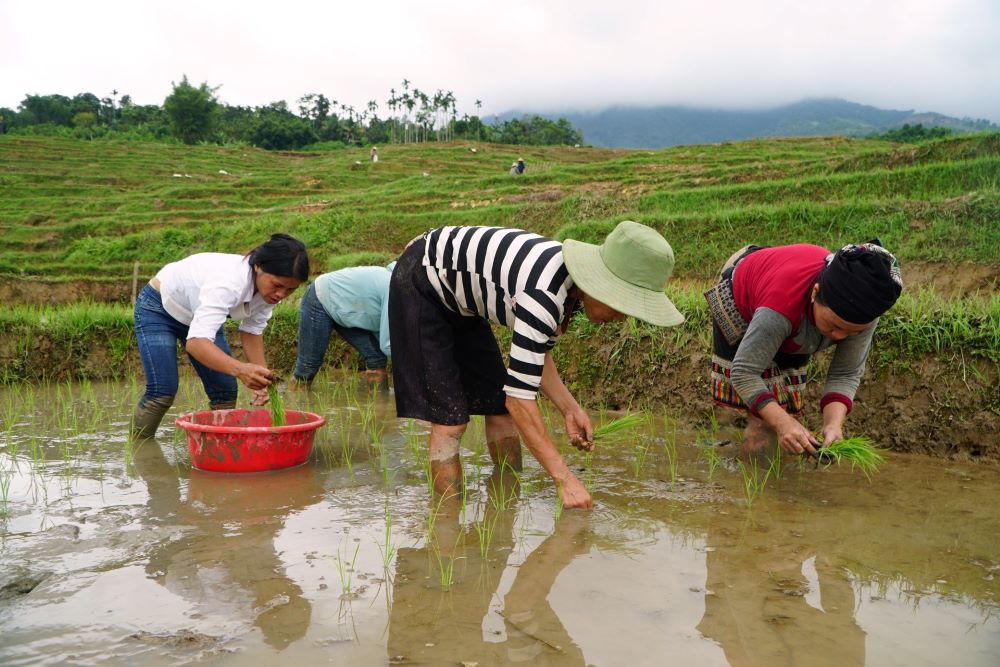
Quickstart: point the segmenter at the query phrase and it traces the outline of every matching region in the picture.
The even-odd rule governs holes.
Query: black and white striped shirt
[[[513,329],[505,393],[516,398],[534,399],[540,386],[545,354],[553,346],[564,315],[572,280],[564,263],[561,243],[523,230],[492,227],[444,227],[427,232],[424,260],[429,281],[446,307],[464,316],[478,316]]]

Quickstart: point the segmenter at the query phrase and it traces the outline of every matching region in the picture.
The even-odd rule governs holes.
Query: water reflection
[[[431,534],[424,548],[401,548],[398,553],[387,649],[390,661],[420,664],[452,664],[463,662],[496,665],[538,661],[542,664],[574,666],[585,665],[581,648],[573,641],[548,602],[548,595],[559,574],[577,556],[590,551],[591,537],[587,513],[566,513],[549,536],[514,571],[514,578],[500,604],[501,590],[509,572],[508,561],[516,542],[515,523],[519,491],[515,476],[494,473],[487,485],[487,499],[479,516],[469,525],[461,525],[461,499],[446,499],[437,506]],[[442,583],[442,566],[454,563],[453,581]]]
[[[855,620],[856,599],[848,571],[834,563],[826,554],[802,543],[779,539],[767,524],[748,524],[734,531],[732,523],[710,522],[708,532],[706,560],[707,574],[704,615],[697,629],[720,645],[731,667],[767,665],[798,665],[847,667],[865,664],[865,633]]]
[[[167,462],[156,442],[148,442],[136,453],[135,468],[149,489],[147,508],[150,521],[178,527],[173,538],[158,543],[148,554],[147,574],[171,592],[185,599],[192,607],[191,619],[207,619],[206,627],[238,632],[233,623],[258,627],[266,643],[278,651],[306,635],[313,610],[301,588],[285,574],[285,566],[275,548],[275,539],[289,515],[320,501],[324,491],[311,465],[270,473],[227,475],[192,470],[187,481],[187,499],[183,500],[183,480],[177,469]]]

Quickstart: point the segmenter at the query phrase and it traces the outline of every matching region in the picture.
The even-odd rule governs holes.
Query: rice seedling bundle
[[[271,383],[267,388],[271,412],[273,426],[282,426],[286,424],[286,417],[282,398],[278,390],[276,383]]]
[[[605,439],[617,434],[621,431],[637,426],[645,421],[645,416],[640,414],[628,414],[605,423],[594,429],[593,438],[595,442]]]
[[[859,468],[869,479],[885,461],[884,457],[878,450],[872,440],[866,437],[860,436],[836,441],[817,450],[817,457],[820,462],[829,465],[835,463],[840,464],[845,461],[850,462],[853,468]]]

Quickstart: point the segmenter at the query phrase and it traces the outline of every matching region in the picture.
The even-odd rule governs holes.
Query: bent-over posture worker
[[[429,453],[434,488],[441,493],[459,489],[463,482],[458,448],[471,414],[485,415],[488,447],[494,464],[521,468],[519,431],[530,451],[555,482],[565,507],[591,507],[591,496],[566,465],[545,426],[535,399],[539,388],[561,412],[569,440],[580,449],[592,448],[593,428],[587,414],[565,386],[552,359],[551,349],[579,307],[593,323],[616,321],[630,315],[659,326],[674,326],[684,319],[662,291],[675,265],[671,247],[656,230],[627,220],[616,227],[601,246],[569,240],[563,244],[524,230],[489,227],[444,227],[430,231],[412,243],[402,255],[391,277],[389,311],[397,415],[431,422]],[[509,364],[506,368],[489,322],[513,329]]]
[[[321,367],[333,330],[361,354],[366,368],[365,375],[369,382],[376,385],[384,383],[387,377],[386,366],[391,352],[388,319],[388,293],[394,262],[385,267],[371,266],[346,268],[321,275],[307,288],[300,305],[298,352],[293,377],[295,383],[309,385]]]
[[[713,322],[712,392],[715,403],[749,412],[741,453],[747,455],[760,450],[775,437],[782,450],[792,454],[812,453],[822,444],[798,419],[810,355],[835,345],[821,402],[823,445],[843,439],[843,426],[861,379],[879,317],[895,303],[903,288],[896,258],[875,242],[846,246],[834,254],[819,245],[803,244],[774,247],[748,246],[735,254],[724,265],[720,283],[706,293]]]
[[[266,388],[274,377],[266,364],[262,335],[275,304],[290,295],[310,274],[305,245],[287,234],[276,234],[246,255],[216,253],[199,253],[165,265],[138,295],[134,315],[136,335],[146,380],[146,388],[135,409],[132,424],[132,435],[152,438],[178,390],[177,342],[181,341],[204,387],[212,409],[234,409],[237,396],[237,378],[255,392],[253,402],[260,405],[267,402]],[[222,325],[228,317],[240,321],[239,330],[246,363],[233,358]]]

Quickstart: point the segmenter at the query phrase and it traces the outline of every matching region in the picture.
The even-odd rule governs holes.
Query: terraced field
[[[491,224],[517,226],[555,236],[599,240],[619,219],[632,218],[661,229],[678,252],[678,277],[706,280],[730,252],[746,243],[816,242],[830,247],[878,235],[904,262],[917,262],[919,276],[940,276],[942,283],[955,282],[954,270],[935,270],[935,262],[960,261],[961,290],[993,288],[1000,255],[1000,135],[988,133],[915,146],[839,138],[784,139],[645,151],[558,147],[532,148],[456,143],[380,147],[380,162],[370,165],[362,148],[315,154],[268,152],[251,148],[70,140],[47,137],[0,136],[0,296],[16,302],[57,302],[89,298],[127,300],[135,261],[142,279],[152,275],[162,263],[202,250],[244,252],[272,232],[284,230],[306,240],[318,271],[359,258],[391,258],[412,237],[430,227],[448,224]],[[507,175],[507,166],[519,155],[526,159],[529,168],[521,178]]]

